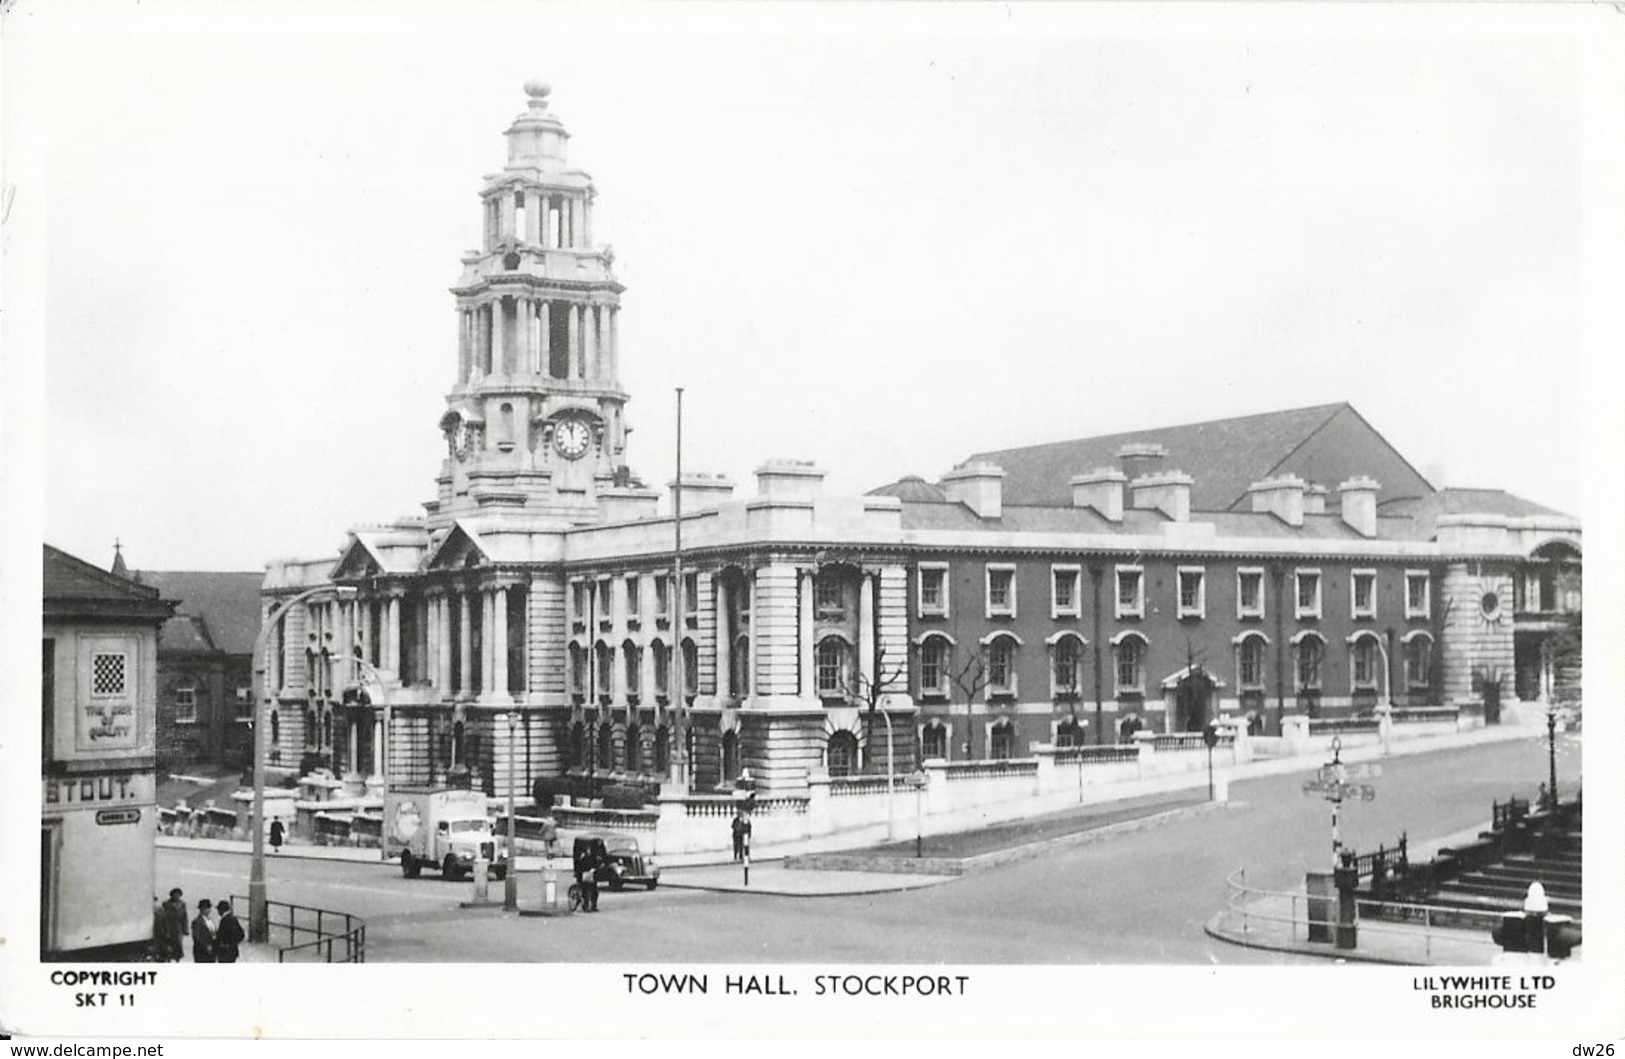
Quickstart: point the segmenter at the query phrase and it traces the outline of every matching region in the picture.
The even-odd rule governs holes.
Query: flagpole
[[[684,576],[682,562],[682,409],[683,387],[676,387],[676,425],[675,478],[673,497],[674,525],[674,547],[672,593],[673,664],[672,669],[674,687],[671,699],[678,704],[672,733],[674,745],[669,748],[670,761],[680,766],[671,769],[672,776],[684,790],[688,789],[692,779],[692,763],[687,732],[687,709],[684,637],[686,630],[686,611],[684,601]]]

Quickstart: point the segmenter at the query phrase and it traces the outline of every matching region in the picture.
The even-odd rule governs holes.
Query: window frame
[[[1251,618],[1262,619],[1266,617],[1266,570],[1262,567],[1238,567],[1236,571],[1236,594],[1237,606],[1236,615],[1238,620]],[[1257,577],[1257,601],[1255,606],[1250,608],[1245,605],[1245,593],[1243,589],[1243,578]]]
[[[984,567],[984,581],[986,618],[1015,618],[1017,614],[1017,566],[1013,563],[986,563]],[[996,607],[993,601],[993,587],[996,574],[1008,577],[1008,588],[1007,603]]]
[[[1430,633],[1419,630],[1402,641],[1404,657],[1403,667],[1406,687],[1408,692],[1431,691],[1435,648],[1434,639]],[[1413,663],[1413,653],[1419,644],[1424,650],[1422,680],[1414,680]]]
[[[1114,571],[1114,609],[1116,618],[1143,618],[1145,610],[1146,584],[1143,564],[1116,564]],[[1137,589],[1135,602],[1125,603],[1122,597],[1122,580],[1125,574],[1132,574],[1136,579]]]
[[[1365,632],[1351,637],[1349,641],[1349,683],[1351,694],[1366,692],[1373,693],[1380,691],[1382,670],[1380,643],[1375,633]],[[1370,670],[1363,681],[1360,677],[1360,670],[1363,665]]]
[[[949,587],[949,576],[950,564],[945,562],[921,562],[916,565],[916,611],[918,617],[937,617],[946,618],[950,616]],[[924,590],[928,573],[940,577],[939,588],[940,599],[937,605],[933,606],[926,603]]]
[[[1146,652],[1148,647],[1148,639],[1136,631],[1121,636],[1113,645],[1113,662],[1114,696],[1119,699],[1125,696],[1145,697]],[[1128,683],[1123,680],[1124,649],[1133,644],[1133,683]]]
[[[195,678],[187,677],[173,685],[173,721],[177,724],[193,725],[199,722],[197,697],[198,683]],[[189,711],[182,714],[182,698],[183,692],[188,698]]]
[[[1294,692],[1297,695],[1320,692],[1324,689],[1324,671],[1326,652],[1326,639],[1317,633],[1311,633],[1302,637],[1293,644],[1293,670]],[[1319,651],[1315,661],[1314,679],[1312,683],[1303,680],[1303,669],[1304,647],[1313,642]]]
[[[1176,606],[1178,619],[1190,618],[1205,619],[1206,595],[1206,566],[1195,566],[1184,565],[1176,567]],[[1185,580],[1187,576],[1194,576],[1197,580],[1196,602],[1188,607],[1185,601]]]
[[[814,655],[814,692],[816,697],[826,701],[837,699],[847,700],[847,675],[849,668],[849,644],[841,637],[834,635],[826,635],[815,644]],[[830,668],[824,653],[832,646],[834,651],[834,683],[825,684],[826,670]]]
[[[639,627],[642,618],[641,607],[641,575],[635,574],[628,574],[623,577],[624,586],[623,591],[625,602],[625,617],[627,626],[631,628]]]
[[[1405,618],[1427,620],[1431,618],[1431,570],[1407,569],[1405,573]],[[1411,588],[1413,581],[1420,581],[1423,589],[1421,607],[1413,606]]]
[[[1259,632],[1253,631],[1236,638],[1236,673],[1238,690],[1243,692],[1267,690],[1267,649],[1269,645],[1268,638]],[[1247,651],[1256,644],[1258,652],[1256,680],[1251,681],[1247,680]]]
[[[1310,618],[1319,619],[1323,616],[1324,592],[1324,581],[1322,568],[1296,568],[1294,572],[1294,615],[1296,619]],[[1303,582],[1306,577],[1314,579],[1315,593],[1312,605],[1304,605],[1303,600]]]
[[[847,611],[845,587],[837,574],[831,573],[815,573],[813,580],[813,609],[815,620],[830,622],[844,621]],[[825,598],[833,595],[833,599]]]
[[[919,656],[916,674],[916,682],[921,700],[946,700],[949,696],[949,661],[953,643],[946,635],[938,633],[925,635],[919,640]],[[936,647],[940,653],[936,662],[938,680],[934,683],[926,683],[926,660],[925,653],[928,647]]]
[[[1352,620],[1375,620],[1378,616],[1378,570],[1371,568],[1356,568],[1350,570],[1350,615]],[[1359,585],[1363,579],[1368,579],[1370,588],[1368,604],[1363,610],[1359,604]]]
[[[1051,699],[1072,701],[1082,697],[1082,669],[1084,641],[1080,635],[1070,632],[1065,632],[1056,636],[1049,646],[1049,678]],[[1071,649],[1072,678],[1069,685],[1063,686],[1058,679],[1057,668],[1062,659],[1063,647]]]
[[[987,698],[1015,698],[1018,694],[1019,679],[1017,650],[1021,644],[1012,634],[1000,633],[989,638],[984,648],[987,654],[987,681],[985,692]],[[1002,651],[1007,652],[1004,660],[1005,680],[1001,682],[994,681],[995,652]]]
[[[1055,619],[1070,617],[1081,617],[1081,580],[1082,568],[1081,564],[1052,564],[1050,568],[1051,608],[1051,617]],[[1071,587],[1071,604],[1061,603],[1057,590],[1064,580],[1069,580]]]

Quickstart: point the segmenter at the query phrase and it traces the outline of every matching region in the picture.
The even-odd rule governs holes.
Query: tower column
[[[493,661],[492,690],[499,696],[506,698],[509,688],[508,657],[507,644],[508,640],[507,617],[507,587],[497,587],[492,594],[493,621],[491,634]]]
[[[433,603],[435,634],[436,668],[435,684],[437,692],[443,697],[451,693],[453,681],[452,673],[451,606],[450,595],[442,594],[434,598]]]
[[[596,380],[603,376],[599,359],[599,348],[597,338],[597,307],[591,304],[582,306],[584,359],[589,377]]]
[[[732,671],[731,658],[732,652],[733,624],[729,596],[723,579],[717,577],[713,582],[716,617],[716,662],[715,693],[719,699],[732,694]],[[680,614],[673,624],[685,620]]]
[[[472,343],[469,322],[469,314],[467,308],[459,308],[458,313],[459,335],[459,363],[458,378],[459,382],[466,381],[469,375]]]
[[[482,376],[490,371],[492,342],[492,319],[490,302],[479,305],[477,312],[478,316],[477,367],[475,377]]]
[[[570,228],[568,242],[568,246],[572,248],[579,248],[581,244],[580,236],[581,232],[581,200],[572,196],[568,201],[569,205]]]
[[[757,667],[761,654],[758,634],[758,628],[761,623],[759,605],[758,584],[756,572],[752,570],[747,590],[749,594],[751,622],[747,640],[748,652],[746,670],[746,685],[743,690],[747,696],[754,695],[760,684]]]
[[[507,356],[508,339],[504,308],[504,298],[498,297],[491,302],[492,324],[492,351],[490,369],[491,373],[506,373],[508,369]]]
[[[551,346],[550,303],[544,299],[539,301],[538,308],[539,330],[539,357],[540,363],[539,374],[550,374],[552,370],[551,363]]]
[[[526,218],[527,224],[526,241],[533,245],[540,245],[541,214],[545,213],[545,201],[539,193],[533,189],[526,193]]]
[[[573,303],[567,303],[568,319],[568,344],[570,361],[575,367],[575,378],[585,378],[585,373],[581,355],[580,340],[580,307]]]
[[[608,331],[609,369],[607,373],[607,378],[612,381],[618,378],[619,347],[618,342],[618,326],[619,306],[608,306],[606,310],[608,317]]]

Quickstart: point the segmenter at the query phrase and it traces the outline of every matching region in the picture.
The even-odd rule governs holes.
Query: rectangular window
[[[1250,690],[1262,689],[1264,682],[1265,642],[1261,636],[1253,635],[1242,641],[1238,648],[1239,660],[1238,682],[1243,689]]]
[[[1405,644],[1405,670],[1407,687],[1413,691],[1422,691],[1428,689],[1431,683],[1431,662],[1432,646],[1431,641],[1424,636],[1417,636]]]
[[[613,616],[611,598],[610,579],[606,577],[598,580],[596,584],[596,616],[600,628],[609,628],[613,623]]]
[[[654,579],[655,603],[655,619],[660,622],[668,622],[670,618],[670,576],[666,574],[657,574]]]
[[[1265,616],[1264,592],[1264,570],[1255,568],[1241,568],[1237,574],[1237,618],[1261,618]]]
[[[197,705],[196,686],[190,683],[184,683],[175,687],[174,710],[174,720],[178,723],[190,724],[197,720]]]
[[[1201,618],[1205,616],[1205,570],[1200,567],[1180,567],[1177,572],[1178,580],[1178,615],[1182,618]]]
[[[1323,642],[1314,636],[1307,636],[1296,646],[1295,667],[1297,690],[1301,692],[1320,690],[1321,682],[1321,659],[1323,652]]]
[[[1405,573],[1406,595],[1406,618],[1426,619],[1430,616],[1431,593],[1430,588],[1430,574],[1426,571],[1413,571]]]
[[[1372,570],[1353,570],[1351,574],[1351,609],[1353,618],[1375,618],[1377,613],[1376,606],[1376,572]]]
[[[634,699],[641,694],[642,649],[634,644],[628,643],[623,649],[623,654],[625,674],[625,686],[627,695]]]
[[[1375,640],[1370,636],[1364,636],[1351,646],[1351,682],[1354,690],[1371,690],[1377,686],[1378,660],[1378,653]]]
[[[669,692],[670,648],[658,641],[651,646],[652,653],[654,688],[655,695],[666,696]]]
[[[1116,614],[1117,618],[1132,617],[1142,617],[1144,613],[1144,578],[1143,569],[1138,566],[1117,566],[1116,571]]]
[[[570,595],[572,612],[571,617],[573,628],[578,631],[583,630],[586,626],[589,604],[587,583],[580,580],[571,582],[571,591]]]
[[[1014,666],[1014,642],[1006,636],[1000,636],[988,646],[988,690],[990,694],[1004,695],[1008,696],[1016,694],[1016,676]]]
[[[254,694],[251,687],[244,686],[236,688],[236,718],[241,719],[248,719],[253,717]]]
[[[624,580],[625,584],[626,604],[626,615],[628,623],[638,623],[641,617],[640,577],[636,575],[628,575]]]
[[[1068,698],[1078,695],[1079,641],[1074,637],[1069,635],[1061,638],[1052,646],[1052,696],[1058,698]]]
[[[699,611],[699,577],[697,573],[686,573],[684,577],[683,592],[683,607],[685,621],[691,625],[697,623]]]
[[[1052,618],[1075,617],[1080,616],[1080,588],[1081,568],[1073,565],[1052,565]]]
[[[922,564],[918,568],[918,612],[920,616],[949,616],[949,607],[946,580],[948,569],[947,564]]]
[[[844,646],[838,639],[830,637],[818,645],[816,661],[816,678],[818,695],[827,698],[838,696],[843,692]]]
[[[821,619],[838,620],[844,616],[844,607],[842,585],[838,577],[831,574],[814,577],[814,606],[816,616]]]
[[[1016,605],[1015,569],[1013,565],[1000,564],[988,564],[986,571],[986,606],[987,616],[1016,616]]]
[[[1295,575],[1296,585],[1296,618],[1321,618],[1321,576],[1319,570],[1298,570]]]
[[[1117,693],[1120,697],[1125,694],[1139,694],[1143,692],[1143,642],[1136,637],[1130,636],[1118,643],[1115,648]]]

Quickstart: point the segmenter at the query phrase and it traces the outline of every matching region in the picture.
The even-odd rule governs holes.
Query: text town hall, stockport
[[[270,633],[263,710],[275,765],[328,764],[358,784],[387,772],[390,784],[469,783],[496,795],[578,769],[715,790],[748,770],[758,791],[793,793],[815,776],[885,770],[888,751],[898,772],[927,759],[1024,757],[1035,744],[1115,742],[1129,717],[1155,731],[1191,731],[1220,716],[1275,734],[1284,719],[1439,704],[1492,711],[1579,697],[1580,526],[1575,519],[1497,490],[1435,489],[1349,405],[1329,405],[980,455],[931,483],[911,477],[861,496],[824,496],[814,463],[771,459],[758,468],[755,496],[737,499],[727,478],[683,474],[680,582],[673,517],[628,467],[618,323],[622,295],[609,250],[593,245],[594,184],[566,160],[567,131],[550,109],[546,85],[529,84],[527,109],[507,129],[508,163],[482,187],[483,239],[453,290],[459,327],[455,380],[439,423],[447,451],[424,515],[352,530],[340,556],[269,564],[263,612],[314,588]],[[344,691],[367,681],[384,689],[367,703]]]

